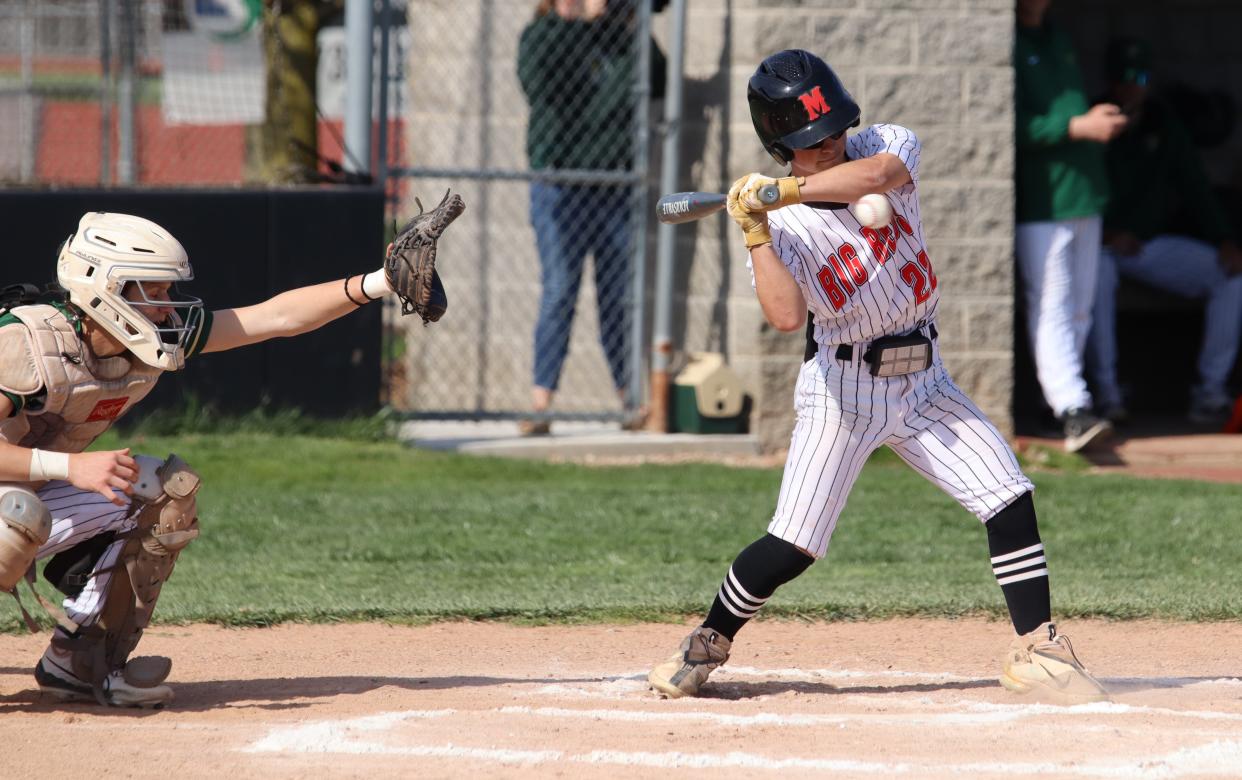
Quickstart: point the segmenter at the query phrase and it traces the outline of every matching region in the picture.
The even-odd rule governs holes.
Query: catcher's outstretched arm
[[[214,311],[211,330],[202,352],[219,352],[280,337],[291,337],[315,330],[327,323],[353,311],[369,299],[362,294],[361,275],[299,288],[281,293],[263,302],[245,307]],[[371,298],[380,297],[373,292]],[[350,296],[346,295],[347,284]]]
[[[383,267],[375,272],[287,291],[256,305],[214,312],[212,326],[202,352],[219,352],[280,337],[294,336],[311,331],[364,305],[395,292],[401,300],[403,314],[416,313],[427,323],[440,319],[447,307],[447,297],[435,267],[437,242],[445,230],[465,210],[461,197],[446,193],[440,203],[431,211],[424,211],[419,201],[420,213],[406,224],[389,247]]]

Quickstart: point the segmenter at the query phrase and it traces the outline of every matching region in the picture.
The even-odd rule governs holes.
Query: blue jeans
[[[1106,248],[1102,251],[1091,334],[1088,346],[1098,400],[1104,406],[1124,403],[1117,374],[1116,295],[1120,277],[1132,278],[1178,297],[1205,300],[1203,338],[1198,357],[1198,381],[1194,388],[1195,398],[1213,403],[1228,403],[1231,399],[1227,385],[1242,338],[1242,276],[1228,277],[1220,264],[1216,247],[1192,238],[1170,235],[1159,235],[1142,244],[1138,255],[1123,258]]]
[[[625,303],[630,264],[629,189],[621,187],[554,184],[535,181],[530,185],[530,216],[540,257],[542,293],[538,318],[534,334],[534,385],[556,391],[568,349],[568,345],[586,254],[593,254],[601,345],[615,385],[619,390],[627,386],[626,346],[629,324]]]

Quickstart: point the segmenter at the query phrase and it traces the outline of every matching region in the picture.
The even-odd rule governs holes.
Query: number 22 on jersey
[[[845,243],[838,251],[827,258],[827,264],[820,269],[816,277],[835,311],[841,311],[847,302],[870,277],[853,244]],[[914,260],[908,260],[897,270],[901,279],[913,292],[916,304],[923,304],[937,287],[938,281],[925,250],[920,249]],[[897,234],[893,228],[885,227],[879,230],[864,227],[860,232],[867,241],[879,265],[883,267],[896,252]],[[898,216],[896,220],[898,227],[910,237],[914,233],[905,217]]]

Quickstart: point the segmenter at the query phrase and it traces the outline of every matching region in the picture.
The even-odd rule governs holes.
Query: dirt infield
[[[659,777],[703,772],[791,776],[1013,777],[1018,776],[1148,777],[1235,776],[1242,768],[1242,625],[1075,621],[1063,625],[1083,659],[1114,693],[1113,703],[1064,707],[1040,704],[1006,692],[994,681],[1010,629],[1003,622],[898,620],[831,624],[759,621],[740,635],[732,661],[714,675],[707,698],[672,701],[656,699],[643,684],[647,667],[671,651],[687,629],[678,625],[535,627],[453,622],[416,628],[366,624],[232,630],[209,626],[161,627],[149,633],[141,650],[173,656],[177,699],[169,710],[146,713],[43,700],[29,672],[47,637],[0,636],[0,710],[6,741],[3,776],[15,777],[111,774],[136,777],[443,777],[490,776]]]

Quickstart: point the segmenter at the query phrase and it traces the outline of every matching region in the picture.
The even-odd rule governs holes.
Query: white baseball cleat
[[[668,698],[679,698],[685,696],[697,696],[700,688],[713,670],[728,661],[732,642],[708,627],[698,627],[682,642],[678,651],[665,662],[655,667],[648,675],[649,684],[659,693]]]
[[[96,702],[97,698],[90,684],[75,675],[72,670],[71,654],[49,647],[34,669],[34,676],[42,692],[62,701]],[[110,706],[160,709],[174,698],[173,690],[169,686],[160,684],[149,687],[139,687],[132,685],[125,680],[123,670],[114,670],[105,679],[102,685],[102,696]]]
[[[1022,694],[1035,694],[1056,703],[1073,704],[1108,700],[1108,694],[1101,684],[1089,673],[1077,658],[1067,637],[1057,633],[1055,625],[1048,621],[1030,633],[1017,637],[1011,644],[1004,661],[1004,673],[1000,678],[1001,684],[1010,691]]]

